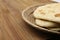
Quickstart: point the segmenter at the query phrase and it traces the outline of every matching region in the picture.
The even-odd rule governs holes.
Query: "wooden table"
[[[22,18],[21,14],[23,14],[20,12],[24,11],[22,10],[32,5],[40,4],[41,3],[46,3],[50,1],[45,0],[41,1],[43,0],[0,0],[0,40],[46,40],[47,38],[47,36],[46,35],[41,33],[41,32],[36,29],[33,28],[26,23],[24,21]]]

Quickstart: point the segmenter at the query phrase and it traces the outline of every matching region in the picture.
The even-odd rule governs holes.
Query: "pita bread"
[[[33,14],[35,18],[47,20],[51,21],[58,22],[60,23],[60,3],[53,3],[49,4],[46,5],[42,6],[41,6],[36,9]]]
[[[43,27],[48,27],[46,28],[54,27],[58,27],[56,23],[48,21],[40,20],[41,19],[36,19],[35,22],[36,25]]]

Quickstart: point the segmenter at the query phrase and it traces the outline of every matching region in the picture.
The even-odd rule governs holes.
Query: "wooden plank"
[[[41,33],[37,30],[33,28],[24,22],[21,16],[21,14],[22,10],[29,6],[43,3],[44,1],[45,3],[49,1],[43,0],[45,1],[39,0],[0,0],[0,40],[46,40],[47,36],[46,35]]]

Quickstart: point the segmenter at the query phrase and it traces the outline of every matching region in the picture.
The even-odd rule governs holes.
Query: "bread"
[[[42,27],[45,27],[49,28],[54,27],[58,27],[56,23],[48,21],[41,20],[39,19],[35,19],[35,24]]]
[[[52,4],[48,4],[43,6],[38,7],[34,12],[33,15],[35,18],[47,20],[56,22],[60,23],[60,3],[50,3]]]
[[[52,28],[49,30],[56,31],[60,32],[60,28]]]

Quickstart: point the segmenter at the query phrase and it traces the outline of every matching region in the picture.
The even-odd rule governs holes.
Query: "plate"
[[[33,17],[33,13],[37,7],[45,5],[46,4],[39,5],[41,4],[36,4],[38,5],[34,5],[29,7],[24,10],[23,9],[22,16],[23,20],[33,27],[39,30],[40,30],[52,33],[59,34],[60,34],[59,32],[54,31],[46,29],[36,25],[35,22],[35,18]]]
[[[50,1],[60,2],[60,0],[52,0]]]

